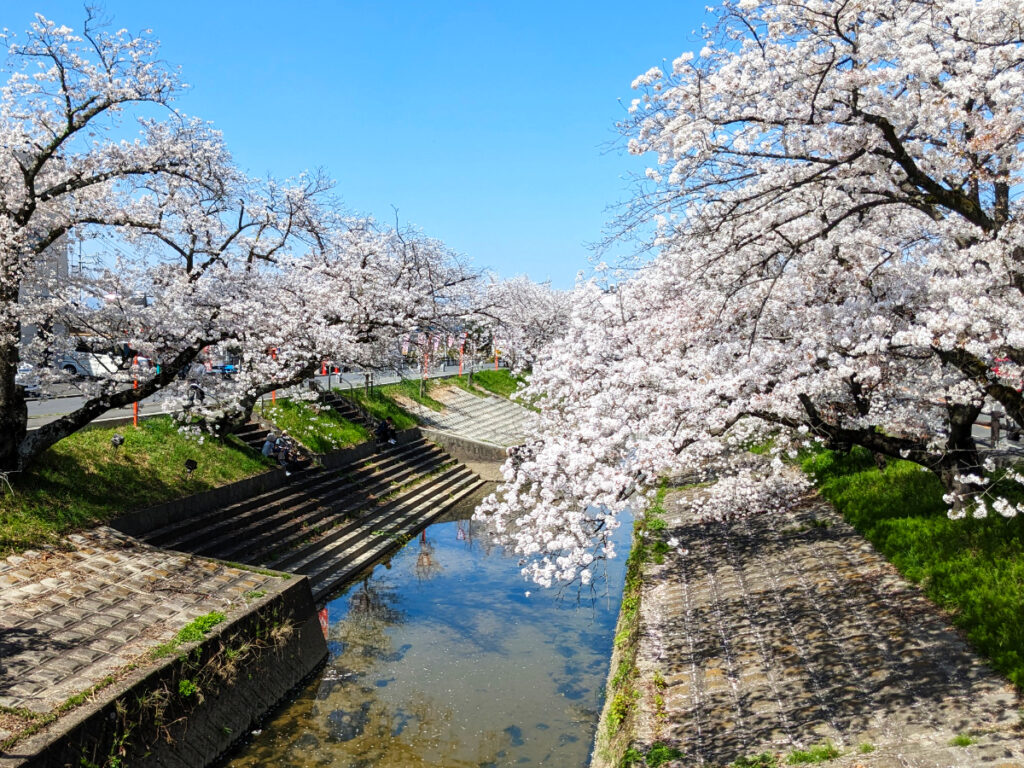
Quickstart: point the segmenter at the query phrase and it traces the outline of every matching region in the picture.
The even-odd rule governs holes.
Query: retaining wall
[[[202,642],[184,646],[162,663],[130,675],[98,695],[104,699],[59,719],[53,728],[17,743],[15,753],[0,757],[0,768],[36,768],[123,765],[135,768],[202,768],[212,763],[256,726],[261,717],[321,664],[328,650],[315,612],[308,582],[304,577],[282,578],[280,589],[264,597],[242,616],[216,626]]]
[[[496,462],[503,463],[507,457],[506,449],[500,446],[471,439],[440,430],[421,427],[422,436],[438,444],[454,457],[463,462]]]

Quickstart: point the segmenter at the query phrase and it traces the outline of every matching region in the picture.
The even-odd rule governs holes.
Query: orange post
[[[276,388],[272,392],[272,404],[276,404]],[[276,360],[276,348],[271,348],[271,355],[272,359]]]
[[[495,348],[494,357],[494,368],[496,372],[499,368],[499,350]]]
[[[138,402],[137,400],[133,402],[133,426],[137,428],[138,426]],[[137,371],[138,361],[137,355],[133,359],[133,365]],[[133,389],[138,389],[137,375],[133,382]]]

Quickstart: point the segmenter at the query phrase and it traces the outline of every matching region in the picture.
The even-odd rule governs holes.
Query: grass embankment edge
[[[662,563],[669,547],[663,539],[666,528],[664,503],[668,492],[668,484],[662,483],[654,499],[643,514],[634,520],[630,553],[627,559],[622,601],[616,627],[610,671],[605,691],[605,699],[595,741],[595,764],[625,768],[632,766],[656,766],[683,755],[675,748],[656,741],[644,750],[635,745],[635,719],[638,704],[649,685],[642,681],[637,665],[641,624],[640,618],[645,565]],[[652,680],[655,712],[660,712],[664,707],[660,698],[665,682],[656,671]]]
[[[138,428],[127,426],[85,428],[55,444],[24,472],[10,475],[13,492],[5,487],[0,493],[0,557],[33,548],[56,545],[68,534],[104,524],[122,514],[211,489],[267,471],[271,463],[230,435],[223,442],[212,437],[198,438],[180,433],[169,416],[142,420]],[[197,467],[189,476],[184,469],[187,458],[196,461]],[[125,439],[117,449],[110,442],[116,433]]]

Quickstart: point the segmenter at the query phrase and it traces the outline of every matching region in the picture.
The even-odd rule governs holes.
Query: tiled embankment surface
[[[145,545],[112,529],[103,527],[68,538],[74,550],[33,552],[0,560],[0,706],[45,714],[133,663],[146,662],[149,649],[172,639],[178,630],[195,618],[216,610],[230,617],[259,595],[259,590],[281,579]],[[0,742],[19,727],[18,718],[0,713]]]
[[[1024,759],[1021,702],[1006,682],[977,659],[942,614],[825,503],[813,500],[796,513],[701,525],[685,518],[671,499],[666,507],[670,533],[682,541],[661,566],[648,566],[642,600],[643,631],[638,662],[643,681],[651,682],[656,669],[666,680],[663,717],[656,716],[652,685],[645,691],[639,737],[646,746],[658,738],[682,748],[688,758],[672,765],[725,765],[739,758],[771,750],[783,765],[794,749],[830,741],[843,749],[843,756],[827,765],[872,768],[1023,767]],[[951,747],[950,740],[965,733],[978,740],[969,747]],[[875,751],[862,754],[860,745],[870,745]]]
[[[525,437],[527,426],[534,415],[525,408],[509,400],[491,395],[483,397],[474,395],[456,387],[447,387],[432,392],[431,396],[444,405],[444,411],[435,412],[410,400],[404,400],[403,404],[423,425],[473,440],[504,447],[522,444]]]

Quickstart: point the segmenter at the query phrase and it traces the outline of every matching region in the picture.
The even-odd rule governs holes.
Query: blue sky
[[[590,268],[588,243],[596,242],[613,213],[607,209],[630,195],[629,175],[642,170],[645,164],[625,154],[615,126],[632,97],[630,81],[647,69],[700,46],[695,32],[706,20],[703,2],[673,2],[646,7],[620,2],[519,2],[319,0],[304,2],[209,0],[109,0],[103,5],[115,28],[153,29],[167,61],[180,66],[191,89],[178,100],[180,109],[211,121],[222,131],[238,163],[251,174],[290,177],[306,169],[325,168],[350,210],[391,220],[396,206],[402,223],[412,223],[505,278],[522,273],[569,288],[578,270]],[[0,0],[0,26],[24,31],[36,11],[78,29],[83,18],[82,3],[69,0]]]

